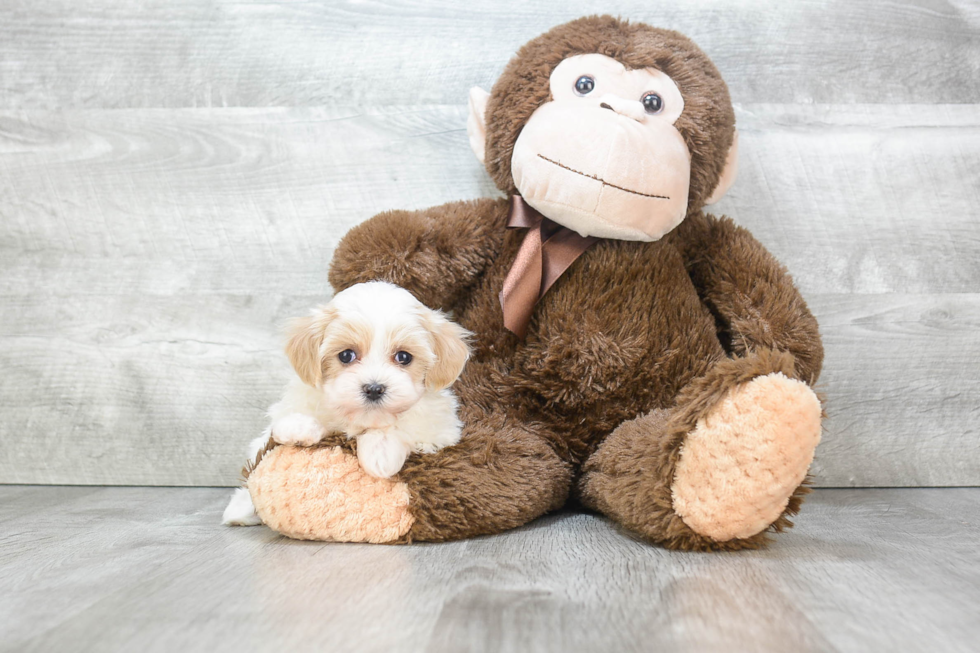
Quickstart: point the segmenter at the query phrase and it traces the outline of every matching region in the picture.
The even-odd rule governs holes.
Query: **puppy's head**
[[[409,408],[428,390],[440,390],[451,385],[460,374],[469,355],[466,339],[468,332],[422,304],[404,289],[384,282],[372,282],[355,285],[337,294],[329,304],[314,311],[310,316],[294,320],[290,326],[286,352],[299,377],[307,384],[322,389],[327,402],[351,421],[362,415],[393,416]]]

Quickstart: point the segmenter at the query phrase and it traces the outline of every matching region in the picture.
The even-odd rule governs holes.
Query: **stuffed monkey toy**
[[[817,324],[784,267],[746,230],[702,210],[722,196],[735,178],[738,140],[728,89],[711,60],[682,34],[603,16],[582,18],[554,28],[523,46],[490,91],[472,90],[468,131],[472,148],[505,198],[455,202],[424,210],[383,212],[349,231],[335,253],[328,279],[337,291],[363,281],[384,280],[406,288],[427,306],[449,312],[473,335],[473,356],[455,386],[464,427],[461,442],[432,454],[414,454],[391,480],[366,476],[343,435],[331,436],[316,447],[272,446],[249,465],[246,482],[259,517],[272,528],[293,538],[394,543],[452,540],[499,532],[522,525],[574,499],[651,542],[683,550],[733,550],[759,547],[798,511],[821,428],[822,406],[811,388],[820,374],[823,352]]]

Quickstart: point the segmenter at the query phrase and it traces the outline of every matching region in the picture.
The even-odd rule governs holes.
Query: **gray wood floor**
[[[469,86],[490,86],[519,45],[557,23],[598,10],[595,2],[405,0],[307,2],[194,0],[7,0],[0,3],[0,458],[0,483],[234,485],[246,442],[256,434],[288,375],[278,325],[330,296],[326,273],[334,246],[348,229],[382,209],[419,207],[496,193],[466,144],[465,103]],[[731,89],[741,136],[740,179],[717,208],[753,231],[791,270],[821,323],[828,354],[821,386],[829,416],[813,470],[820,486],[980,485],[980,25],[980,4],[972,0],[837,0],[688,3],[671,0],[609,0],[601,10],[690,34],[717,63]]]
[[[0,650],[33,651],[655,651],[975,651],[980,635],[980,488],[817,490],[808,501],[795,529],[779,537],[768,550],[727,555],[673,553],[630,539],[596,516],[564,511],[503,535],[441,545],[384,546],[287,541],[263,527],[231,529],[217,524],[228,491],[203,488],[91,488],[0,486]]]

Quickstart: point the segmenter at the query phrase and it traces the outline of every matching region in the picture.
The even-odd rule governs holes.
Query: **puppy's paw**
[[[389,478],[398,472],[403,466],[409,452],[409,447],[393,433],[379,430],[369,430],[357,437],[357,455],[361,466],[366,473],[377,478]]]
[[[257,516],[248,490],[244,488],[240,488],[235,490],[229,503],[222,516],[222,524],[230,526],[253,526],[261,524],[261,519]]]
[[[292,413],[274,421],[272,425],[272,437],[276,443],[285,445],[304,446],[311,446],[319,442],[325,436],[325,430],[316,419],[308,415],[300,413]]]

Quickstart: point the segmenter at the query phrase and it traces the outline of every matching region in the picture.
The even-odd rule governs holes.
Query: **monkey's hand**
[[[350,230],[340,242],[332,260],[329,281],[336,291],[367,281],[382,280],[404,287],[428,307],[450,310],[500,252],[509,205],[505,200],[481,199],[470,201],[455,202],[419,211],[392,211],[379,214]]]
[[[672,235],[683,254],[688,271],[700,297],[716,317],[722,334],[723,343],[734,355],[743,356],[755,351],[768,350],[788,352],[795,358],[795,377],[811,385],[819,378],[823,357],[823,349],[817,323],[787,271],[747,230],[734,224],[730,219],[697,213],[686,218]]]

